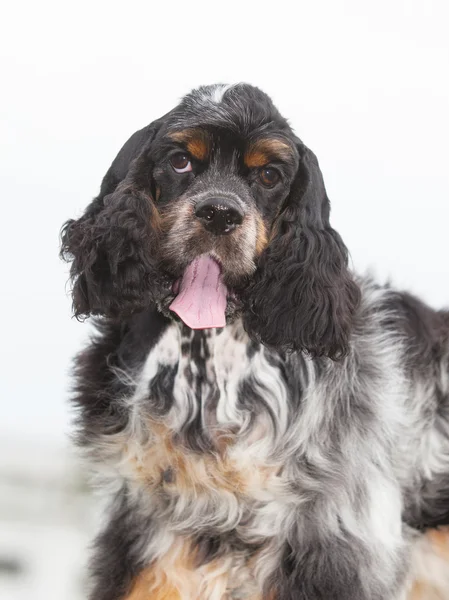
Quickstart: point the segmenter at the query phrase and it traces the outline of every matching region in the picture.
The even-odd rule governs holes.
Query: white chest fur
[[[263,347],[249,350],[248,338],[238,323],[221,331],[195,332],[184,330],[174,324],[168,328],[149,355],[141,371],[133,396],[128,400],[131,414],[126,444],[125,475],[142,502],[145,496],[148,500],[148,509],[162,511],[169,519],[172,531],[181,532],[197,529],[228,531],[238,528],[245,541],[256,541],[274,534],[285,511],[279,508],[286,498],[278,450],[287,429],[288,417],[288,394],[277,364]]]

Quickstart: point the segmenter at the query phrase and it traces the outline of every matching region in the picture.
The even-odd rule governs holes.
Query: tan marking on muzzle
[[[290,160],[293,154],[293,149],[286,141],[274,138],[262,138],[251,144],[245,153],[244,158],[245,165],[249,168],[260,168],[274,160]]]
[[[157,231],[161,231],[162,225],[162,221],[161,216],[158,210],[152,201],[152,210],[150,219],[150,223],[153,229]]]
[[[192,205],[182,197],[170,203],[170,205],[163,212],[161,216],[161,230],[168,233],[177,223],[189,220],[194,221],[194,209]]]
[[[256,255],[258,256],[264,251],[268,244],[268,239],[267,230],[264,221],[259,214],[256,219],[257,226],[256,245]]]
[[[210,140],[206,131],[196,128],[194,129],[188,129],[170,133],[169,137],[173,140],[184,144],[191,156],[201,161],[207,160],[210,150]]]

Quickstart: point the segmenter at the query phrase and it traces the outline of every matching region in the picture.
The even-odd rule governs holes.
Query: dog
[[[316,156],[299,139],[265,93],[249,84],[203,86],[185,96],[176,108],[130,137],[104,177],[100,192],[78,220],[70,220],[62,227],[62,256],[70,262],[74,312],[79,319],[92,315],[97,330],[89,346],[76,358],[74,404],[77,409],[77,439],[108,498],[105,524],[96,539],[91,564],[91,600],[397,600],[407,593],[413,543],[423,530],[449,524],[449,312],[435,311],[412,296],[353,273],[348,267],[348,252],[339,234],[329,224],[330,206]]]

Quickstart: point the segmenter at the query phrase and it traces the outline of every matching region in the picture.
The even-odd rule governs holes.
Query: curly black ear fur
[[[303,145],[299,145],[300,161],[298,172],[283,210],[277,220],[271,242],[261,257],[253,282],[248,290],[248,309],[244,318],[245,326],[250,333],[267,345],[280,349],[305,351],[314,356],[327,356],[336,360],[347,354],[353,315],[359,303],[360,292],[347,268],[348,252],[338,233],[330,227],[329,218],[330,206],[320,169],[315,155]]]
[[[135,133],[122,148],[104,178],[99,196],[93,200],[80,219],[67,221],[61,230],[61,256],[71,264],[71,274],[74,313],[79,318],[94,313],[113,317],[130,313],[148,306],[152,301],[152,289],[156,275],[155,262],[158,238],[158,214],[151,196],[150,183],[147,178],[143,184],[137,180],[142,161],[147,160],[148,150],[157,128],[155,123]],[[146,165],[145,173],[149,172]]]

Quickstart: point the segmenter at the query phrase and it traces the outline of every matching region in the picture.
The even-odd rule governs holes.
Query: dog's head
[[[329,203],[316,157],[296,136],[266,94],[248,84],[208,86],[191,92],[172,112],[130,137],[104,178],[100,193],[79,220],[66,222],[62,232],[62,255],[72,261],[73,297],[75,315],[98,314],[119,317],[155,304],[166,314],[177,315],[193,328],[220,327],[240,313],[248,333],[269,346],[336,358],[346,353],[352,318],[359,299],[359,291],[347,269],[347,251],[338,233],[329,226]]]

